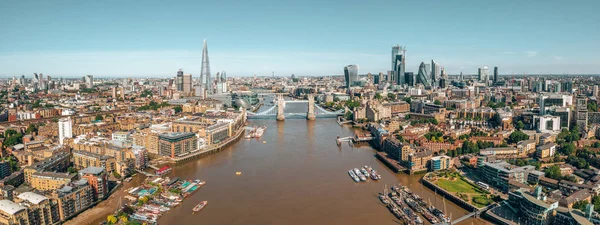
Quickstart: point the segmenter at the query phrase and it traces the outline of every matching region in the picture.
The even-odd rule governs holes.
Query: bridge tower
[[[284,107],[285,101],[283,97],[283,94],[277,94],[277,110],[277,115],[276,119],[279,121],[283,121],[285,120],[284,111]]]
[[[308,94],[308,105],[307,120],[315,120],[316,118],[315,113],[314,98],[314,94]]]

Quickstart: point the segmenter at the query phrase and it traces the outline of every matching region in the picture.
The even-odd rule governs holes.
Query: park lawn
[[[463,193],[478,193],[480,192],[475,189],[475,187],[461,179],[456,179],[452,181],[444,179],[441,179],[436,182],[436,184],[447,191],[451,192],[452,193],[458,192]]]
[[[482,195],[480,196],[474,196],[472,199],[472,203],[476,206],[482,208],[480,207],[484,207],[494,202],[493,201],[493,200],[487,198],[486,196]]]

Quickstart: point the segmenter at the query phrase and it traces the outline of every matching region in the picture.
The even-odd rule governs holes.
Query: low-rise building
[[[430,169],[433,171],[449,169],[452,165],[452,162],[451,157],[447,156],[436,156],[431,158]]]
[[[13,225],[30,225],[27,210],[28,209],[21,205],[9,200],[0,200],[0,224]]]
[[[78,174],[59,173],[51,172],[37,172],[32,174],[30,183],[32,187],[38,190],[45,191],[57,189],[68,183],[69,183],[75,180]]]
[[[532,166],[526,166],[520,167],[514,166],[504,161],[498,162],[482,162],[481,165],[482,165],[479,169],[482,177],[485,181],[487,183],[507,193],[509,189],[509,180],[514,180],[521,183],[525,183],[527,181],[529,172],[534,171],[536,167]]]
[[[174,158],[175,157],[187,154],[198,149],[198,142],[195,133],[187,132],[168,132],[170,133],[159,134],[159,155],[166,156]],[[227,131],[227,124],[223,124],[225,125],[225,131]]]
[[[78,171],[80,178],[87,180],[89,184],[92,188],[94,197],[94,200],[98,200],[106,198],[108,195],[108,178],[103,167],[88,167],[84,169]]]
[[[553,143],[548,143],[537,147],[536,150],[536,157],[540,159],[542,159],[554,156],[554,155],[556,151],[556,145]]]

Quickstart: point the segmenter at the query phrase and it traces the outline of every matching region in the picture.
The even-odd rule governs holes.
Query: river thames
[[[249,125],[268,126],[267,130],[261,139],[243,140],[220,152],[191,162],[176,166],[168,176],[186,179],[202,179],[207,181],[206,185],[185,200],[182,205],[173,209],[160,218],[159,224],[298,224],[396,224],[400,223],[380,202],[377,197],[384,187],[399,183],[410,187],[413,191],[443,210],[445,205],[441,196],[434,197],[434,193],[419,183],[420,175],[395,174],[374,157],[375,150],[369,146],[358,146],[352,147],[347,144],[338,147],[335,142],[336,136],[350,136],[355,132],[352,128],[339,126],[334,119],[319,119],[312,121],[297,119],[289,119],[284,122],[280,122],[274,120],[251,120]],[[383,176],[382,180],[356,183],[347,175],[349,169],[366,165],[372,166]],[[452,214],[452,218],[458,218],[468,212],[449,201],[445,201],[447,214]],[[201,200],[208,200],[208,205],[200,212],[192,215],[192,208]],[[461,224],[486,224],[483,220],[468,219]]]

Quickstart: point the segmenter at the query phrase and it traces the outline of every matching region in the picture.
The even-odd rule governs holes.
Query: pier
[[[177,164],[189,161],[208,155],[218,152],[229,146],[234,143],[242,137],[245,133],[246,128],[240,128],[235,135],[227,139],[226,140],[215,145],[210,145],[205,149],[198,151],[182,157],[179,157],[172,159],[172,162]]]

